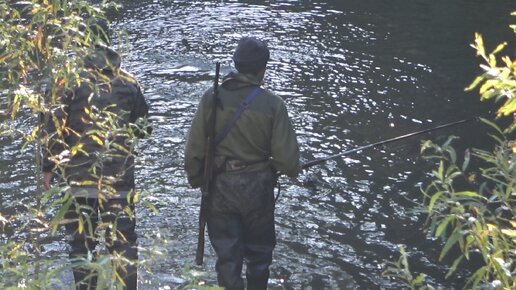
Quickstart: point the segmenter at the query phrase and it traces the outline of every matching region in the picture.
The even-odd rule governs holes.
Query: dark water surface
[[[189,187],[183,170],[183,148],[187,131],[202,92],[212,84],[215,61],[222,61],[224,74],[230,71],[232,50],[240,36],[253,35],[268,41],[272,57],[266,77],[266,87],[284,98],[297,131],[304,162],[407,133],[486,113],[490,107],[480,103],[476,94],[462,91],[478,72],[479,61],[470,47],[474,32],[483,32],[489,47],[494,48],[501,40],[511,40],[513,36],[508,27],[512,1],[474,0],[436,0],[386,1],[376,0],[296,1],[282,0],[277,1],[122,1],[125,8],[113,15],[112,28],[128,32],[115,40],[124,53],[124,66],[140,80],[150,104],[155,126],[152,138],[142,141],[143,154],[138,172],[139,188],[147,189],[160,211],[156,215],[142,207],[139,212],[139,228],[141,245],[146,246],[151,242],[143,235],[160,228],[169,253],[150,264],[151,273],[142,274],[141,289],[175,289],[184,282],[181,274],[184,266],[193,264],[196,241],[199,192]],[[410,211],[421,196],[419,189],[428,169],[419,156],[420,138],[412,138],[398,143],[337,159],[311,169],[300,176],[313,175],[320,181],[316,188],[303,187],[300,181],[282,179],[282,193],[276,208],[278,242],[271,271],[270,289],[399,289],[399,284],[381,276],[382,264],[397,257],[400,243],[407,245],[413,271],[427,273],[433,285],[443,289],[461,288],[461,278],[444,280],[448,265],[437,261],[440,242],[427,237],[421,229],[424,218]],[[17,141],[1,140],[0,187],[2,208],[16,200],[30,200],[34,185],[32,151],[27,150],[20,156]],[[470,124],[423,136],[442,142],[450,134],[459,135],[467,145],[481,146],[479,124]],[[204,269],[207,283],[216,283],[214,253],[208,245]],[[64,251],[63,243],[55,242],[48,246],[49,251]]]

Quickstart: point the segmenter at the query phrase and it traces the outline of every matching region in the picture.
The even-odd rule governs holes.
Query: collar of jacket
[[[257,78],[255,75],[251,74],[245,74],[234,71],[233,71],[223,78],[222,86],[231,90],[239,89],[240,88],[250,86],[259,86],[262,84],[262,80]]]
[[[96,45],[92,53],[85,57],[84,62],[84,66],[87,68],[91,68],[100,70],[105,71],[116,71],[120,69],[121,62],[121,58],[119,54],[112,49],[107,46],[101,45]]]

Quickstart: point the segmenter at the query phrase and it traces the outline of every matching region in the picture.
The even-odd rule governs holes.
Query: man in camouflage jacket
[[[135,139],[150,133],[150,127],[145,128],[143,119],[148,113],[148,107],[137,81],[128,73],[120,69],[121,58],[116,52],[104,45],[96,45],[93,51],[84,60],[84,70],[80,73],[79,85],[68,90],[62,90],[57,83],[51,85],[61,99],[59,107],[46,117],[46,139],[43,166],[43,183],[46,190],[50,188],[51,179],[55,176],[67,190],[70,207],[65,216],[67,222],[64,227],[72,237],[69,243],[71,247],[70,257],[77,289],[96,289],[97,274],[92,268],[88,269],[81,267],[81,261],[95,255],[94,250],[98,242],[96,231],[102,217],[102,224],[110,224],[106,229],[106,245],[111,254],[118,254],[132,262],[118,261],[116,269],[126,285],[123,289],[137,289],[137,273],[136,265],[138,258],[136,240],[133,196],[135,187],[134,172],[134,153]]]
[[[274,224],[274,189],[278,172],[293,177],[297,176],[300,171],[298,143],[283,100],[269,91],[262,89],[243,113],[224,139],[215,148],[215,161],[220,171],[216,175],[212,192],[209,199],[207,220],[209,237],[217,256],[216,268],[219,284],[229,290],[245,288],[241,274],[244,258],[247,266],[246,274],[247,289],[266,289],[269,276],[269,266],[272,261],[272,253],[276,242]],[[269,55],[269,51],[265,43],[252,37],[245,37],[240,40],[233,57],[238,72],[232,72],[225,77],[219,89],[219,99],[220,105],[217,109],[216,132],[221,132],[241,103],[252,91],[261,85]],[[206,137],[213,104],[213,89],[209,89],[202,97],[190,128],[185,150],[185,167],[189,183],[194,187],[200,187],[202,183]]]

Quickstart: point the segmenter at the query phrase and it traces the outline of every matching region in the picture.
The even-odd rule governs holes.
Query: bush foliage
[[[67,192],[66,186],[57,186],[47,191],[43,190],[41,179],[41,157],[48,152],[42,152],[49,147],[43,126],[49,121],[59,123],[54,112],[62,106],[61,94],[82,82],[83,58],[91,53],[102,38],[92,25],[105,18],[105,8],[115,5],[105,1],[96,6],[87,1],[69,0],[34,0],[30,1],[1,1],[0,7],[0,137],[4,140],[21,140],[20,153],[25,147],[35,151],[34,170],[36,185],[28,202],[13,202],[17,205],[4,205],[0,214],[0,289],[43,289],[67,287],[67,282],[62,280],[63,271],[69,271],[70,265],[57,263],[43,251],[42,244],[56,235],[58,227],[67,222],[63,216],[74,201]],[[101,254],[95,259],[86,259],[77,262],[100,272],[98,286],[113,289],[121,287],[123,283],[113,265],[126,261],[119,255]],[[129,127],[123,133],[107,112],[91,112],[92,120],[103,120],[99,130],[90,134],[106,147],[106,156],[117,149],[102,136],[126,134],[135,139]],[[80,221],[79,231],[89,231],[89,235],[99,237],[108,227],[116,233],[116,225],[103,223],[96,232],[92,232],[89,219],[85,216]],[[156,253],[164,251],[148,247],[141,251],[141,261]],[[81,150],[80,144],[72,148],[65,148],[62,153],[75,154]],[[58,127],[56,134],[64,145],[62,133],[67,127]],[[61,154],[49,157],[57,161],[66,161]],[[5,212],[12,206],[17,208]]]
[[[515,269],[516,245],[516,169],[515,161],[516,143],[512,134],[516,128],[516,62],[508,55],[501,55],[508,43],[499,44],[491,53],[486,52],[482,36],[476,33],[473,47],[485,63],[480,66],[483,71],[466,90],[473,90],[478,88],[482,101],[493,100],[500,104],[495,116],[497,119],[508,118],[507,127],[501,128],[493,120],[481,119],[495,132],[490,135],[495,144],[492,150],[469,149],[460,158],[451,143],[456,137],[450,137],[442,146],[429,141],[424,142],[421,150],[423,157],[436,163],[437,167],[430,173],[431,181],[422,191],[425,198],[424,211],[428,217],[428,232],[445,242],[438,259],[451,255],[450,249],[459,247],[461,253],[455,257],[447,276],[453,275],[465,260],[470,260],[474,255],[481,258],[482,264],[472,272],[464,288],[471,289],[516,289]],[[424,273],[414,278],[409,272],[403,248],[402,256],[398,262],[389,262],[384,274],[399,278],[412,289],[424,289],[432,287],[424,283]]]

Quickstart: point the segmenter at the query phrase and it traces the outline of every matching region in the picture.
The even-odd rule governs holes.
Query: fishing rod
[[[479,120],[479,117],[474,117],[472,118],[466,119],[445,124],[435,127],[415,132],[403,135],[382,141],[363,146],[350,150],[337,154],[321,158],[306,162],[306,163],[302,164],[302,169],[306,169],[313,166],[323,163],[329,160],[348,155],[370,148],[371,148],[397,141],[414,136],[419,135],[438,130],[445,128],[450,127],[469,122]]]

